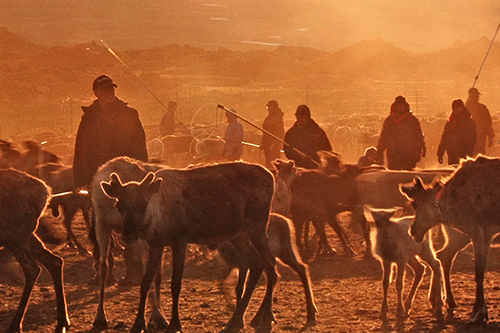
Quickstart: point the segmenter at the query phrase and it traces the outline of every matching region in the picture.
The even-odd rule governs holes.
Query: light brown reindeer
[[[430,186],[424,185],[420,178],[416,178],[413,185],[405,186],[401,189],[413,203],[416,211],[416,217],[410,229],[411,235],[418,241],[422,241],[426,232],[433,226],[442,222],[458,229],[471,237],[474,248],[475,258],[476,298],[474,307],[469,319],[469,323],[480,323],[488,320],[488,313],[484,295],[484,278],[487,255],[492,238],[500,232],[500,158],[488,158],[480,155],[475,159],[462,160],[460,166],[443,185],[437,182]]]

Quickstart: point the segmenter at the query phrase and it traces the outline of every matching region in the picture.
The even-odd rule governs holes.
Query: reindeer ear
[[[139,186],[142,187],[148,187],[153,181],[155,177],[155,174],[153,172],[149,172],[144,178],[141,182]]]
[[[122,186],[123,186],[123,185],[120,178],[117,174],[113,172],[110,176],[110,184],[118,184]]]
[[[120,181],[119,178],[115,178],[119,181],[117,181],[112,177],[111,181],[109,182],[102,181],[100,184],[101,188],[106,195],[111,198],[119,198],[123,192],[123,186]]]
[[[275,169],[278,170],[279,170],[281,165],[282,165],[283,161],[284,160],[276,159],[271,162]]]
[[[414,179],[414,184],[415,182],[414,186],[417,188],[424,188],[423,182],[421,178],[417,176]]]
[[[156,179],[152,182],[150,183],[148,187],[148,191],[151,193],[158,193],[160,190],[161,185],[162,181],[162,178],[157,178],[159,179]]]

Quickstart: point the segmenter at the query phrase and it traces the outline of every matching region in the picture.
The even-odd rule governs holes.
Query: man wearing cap
[[[296,166],[311,169],[317,168],[320,162],[320,159],[317,152],[322,150],[331,151],[332,149],[330,142],[325,132],[311,117],[311,113],[309,107],[306,105],[298,105],[295,115],[297,120],[294,124],[285,134],[284,141],[288,144],[284,145],[285,156],[289,159],[295,161]],[[306,155],[306,157],[296,152],[293,148],[294,148]]]
[[[76,189],[88,188],[97,169],[103,164],[116,157],[127,156],[146,162],[148,158],[146,146],[145,133],[136,110],[127,106],[127,104],[115,96],[115,90],[117,86],[109,76],[101,75],[94,80],[92,88],[97,99],[89,106],[82,106],[83,113],[76,137],[73,167],[73,181]],[[124,257],[127,270],[125,278],[119,282],[123,285],[139,285],[143,272],[143,254],[145,250],[139,242],[125,247]]]
[[[276,100],[268,100],[267,106],[268,114],[263,123],[262,128],[282,140],[283,140],[284,136],[284,123],[283,118],[284,114],[280,108]],[[264,150],[265,160],[265,166],[269,169],[273,169],[272,161],[281,157],[281,143],[277,140],[269,135],[270,134],[263,133],[260,148]]]
[[[98,168],[107,161],[119,156],[126,156],[147,162],[148,157],[146,146],[145,133],[136,110],[127,106],[127,104],[115,96],[115,90],[117,86],[109,75],[101,75],[93,81],[93,91],[97,99],[88,107],[82,106],[83,113],[76,137],[73,170],[73,178],[76,189],[87,188]]]
[[[477,137],[475,146],[474,150],[474,154],[486,154],[486,141],[488,141],[488,147],[491,147],[493,144],[494,135],[494,131],[492,127],[492,123],[491,116],[487,108],[483,103],[479,103],[479,96],[481,95],[477,88],[470,88],[468,92],[468,98],[466,102],[465,106],[469,111],[472,117],[476,123],[477,129]]]
[[[470,113],[461,99],[457,99],[452,102],[452,112],[445,125],[437,151],[438,162],[442,164],[445,151],[448,156],[448,164],[450,165],[459,163],[460,158],[465,158],[468,156],[473,156],[474,147],[476,142],[476,124],[472,118]]]
[[[383,164],[384,155],[385,150],[389,169],[398,170],[409,170],[414,169],[420,158],[425,156],[425,146],[424,139],[419,120],[411,113],[409,104],[403,96],[397,96],[394,103],[392,103],[390,110],[390,114],[384,121],[377,148],[378,152],[378,163]]]

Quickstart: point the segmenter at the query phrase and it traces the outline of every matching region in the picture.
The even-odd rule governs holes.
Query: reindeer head
[[[443,186],[440,181],[435,179],[432,185],[429,186],[424,184],[421,178],[415,177],[413,182],[410,184],[400,184],[400,192],[410,200],[415,211],[415,218],[410,230],[410,234],[414,237],[417,242],[422,242],[425,234],[429,229],[441,222],[441,217],[437,205],[438,193],[442,190]]]
[[[141,182],[131,182],[123,184],[116,173],[112,173],[110,182],[101,182],[101,187],[104,193],[111,198],[117,199],[115,206],[123,218],[123,226],[122,239],[127,243],[131,243],[139,239],[141,234],[148,226],[148,222],[144,219],[149,201],[155,193],[159,192],[162,179],[155,179],[154,173],[150,172],[144,178]]]

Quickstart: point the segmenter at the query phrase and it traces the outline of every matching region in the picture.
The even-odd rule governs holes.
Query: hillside
[[[304,47],[293,47],[283,46],[268,50],[239,51],[222,48],[210,50],[179,44],[173,44],[141,50],[121,50],[113,48],[143,82],[160,95],[183,92],[187,89],[191,92],[208,87],[269,88],[296,88],[329,89],[339,86],[348,87],[374,81],[433,81],[471,82],[476,75],[490,41],[484,38],[470,42],[458,42],[445,49],[424,55],[418,55],[399,48],[383,40],[366,40],[332,53]],[[48,48],[40,46],[13,34],[4,28],[0,28],[0,80],[1,84],[0,99],[4,109],[58,102],[65,99],[91,99],[90,83],[97,74],[105,72],[113,76],[120,85],[120,93],[131,99],[139,98],[144,92],[135,78],[109,53],[102,46],[95,44],[81,44],[70,47],[62,46]],[[498,86],[500,67],[500,43],[495,41],[481,77],[481,84]]]

